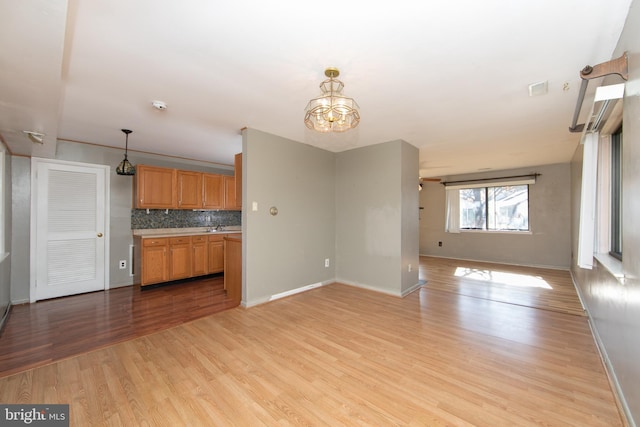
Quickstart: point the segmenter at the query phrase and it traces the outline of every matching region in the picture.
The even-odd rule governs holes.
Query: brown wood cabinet
[[[177,209],[198,209],[203,207],[203,173],[190,171],[177,170],[177,190],[178,194],[177,201]]]
[[[187,236],[183,237],[169,238],[169,280],[176,280],[191,277],[192,262],[191,251],[191,236]]]
[[[210,235],[208,242],[208,274],[216,273],[224,271],[224,248],[223,235]]]
[[[135,237],[135,251],[134,266],[141,266],[134,268],[136,279],[142,286],[216,273],[225,272],[225,256],[224,241],[225,237],[236,238],[241,238],[241,233],[224,233],[222,234],[198,234],[189,236],[165,237]]]
[[[235,185],[236,207],[240,209],[242,208],[242,153],[237,153],[234,158],[234,165]]]
[[[135,207],[140,208],[161,209],[174,208],[177,203],[176,176],[176,170],[145,165],[138,165],[136,168],[136,192]]]
[[[141,239],[142,243],[140,262],[141,266],[141,275],[140,277],[141,285],[145,285],[164,282],[168,280],[168,266],[167,262],[168,238],[149,239]]]
[[[236,182],[234,176],[224,176],[224,209],[234,210],[238,208],[236,198]]]
[[[233,300],[238,304],[240,304],[242,297],[242,238],[238,235],[228,236],[224,238],[224,251],[225,255],[224,268],[225,273],[224,278],[224,284],[228,297]]]
[[[204,275],[208,274],[208,243],[207,236],[201,235],[196,235],[191,237],[192,243],[192,276],[197,276]]]
[[[223,175],[203,173],[203,208],[208,209],[222,209],[224,204],[224,184]]]
[[[141,209],[214,209],[241,210],[241,186],[238,193],[238,183],[234,176],[207,173],[166,168],[144,165],[138,165],[136,169],[134,207]]]

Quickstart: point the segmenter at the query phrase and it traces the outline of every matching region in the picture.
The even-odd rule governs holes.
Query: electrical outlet
[[[329,267],[330,265],[330,260],[331,259],[327,258],[325,260],[325,267]]]
[[[127,264],[126,260],[120,260],[119,263],[119,268],[121,269],[125,269]]]
[[[442,245],[442,241],[439,241],[438,244],[439,248],[440,247],[444,246]]]

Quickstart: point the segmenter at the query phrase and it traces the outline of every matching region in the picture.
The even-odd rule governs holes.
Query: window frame
[[[481,189],[484,193],[484,228],[467,228],[462,225],[462,220],[463,210],[460,208],[460,223],[459,230],[462,232],[498,233],[515,234],[531,234],[531,223],[529,218],[531,210],[530,205],[530,184],[516,183],[501,183],[498,185],[489,185],[481,186],[461,187],[459,191],[472,189],[477,190]],[[527,229],[490,228],[491,219],[490,212],[490,200],[494,200],[489,197],[489,188],[512,187],[515,187],[526,186],[527,200],[526,208],[527,214]],[[461,192],[458,197],[461,197]]]
[[[622,250],[622,153],[623,141],[622,124],[615,131],[611,133],[611,149],[610,192],[610,223],[609,254],[622,262]]]

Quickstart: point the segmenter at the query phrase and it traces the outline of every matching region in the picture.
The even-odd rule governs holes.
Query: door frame
[[[36,302],[36,294],[37,262],[36,257],[37,231],[37,200],[38,196],[37,191],[37,172],[39,163],[60,164],[82,167],[89,167],[97,169],[102,169],[105,176],[105,197],[104,204],[105,224],[104,233],[106,237],[104,244],[104,290],[110,289],[109,275],[110,267],[109,259],[110,251],[110,180],[111,176],[110,171],[111,167],[106,165],[33,157],[31,159],[31,173],[30,240],[30,272],[29,276],[30,288],[29,299],[30,303]]]

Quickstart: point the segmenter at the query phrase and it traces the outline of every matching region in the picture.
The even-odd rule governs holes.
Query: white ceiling
[[[491,169],[497,170],[570,161],[581,135],[568,132],[578,95],[581,68],[611,59],[632,0],[566,0],[352,1],[321,3],[296,0],[237,0],[228,2],[205,0],[0,0],[0,134],[13,154],[51,157],[55,154],[56,138],[124,148],[123,127],[134,130],[128,140],[131,149],[232,165],[234,153],[241,151],[240,128],[250,127],[337,152],[357,147],[400,139],[420,148],[420,176],[433,177]],[[358,102],[362,119],[358,128],[341,134],[318,134],[306,129],[302,121],[307,101],[318,94],[326,66],[339,67],[346,94]],[[528,84],[548,80],[548,94],[529,98]],[[46,133],[44,145],[32,143],[21,131],[28,130]],[[164,101],[169,108],[162,112],[151,107],[154,100]],[[590,82],[589,95],[597,84]]]

